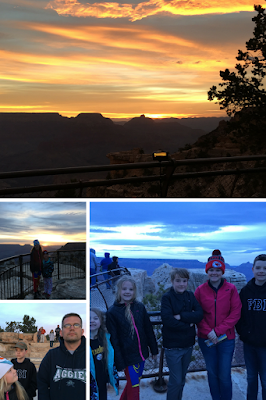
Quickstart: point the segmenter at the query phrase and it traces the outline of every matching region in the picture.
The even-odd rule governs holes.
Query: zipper
[[[217,294],[215,291],[215,328],[216,326],[216,302],[217,298]]]

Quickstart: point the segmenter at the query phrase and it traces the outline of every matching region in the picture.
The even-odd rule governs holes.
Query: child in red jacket
[[[235,285],[227,282],[222,276],[225,271],[225,265],[224,260],[219,250],[214,250],[211,257],[209,257],[205,270],[209,278],[207,282],[199,286],[195,292],[195,296],[202,308],[204,315],[202,321],[197,324],[198,328],[198,341],[205,360],[208,375],[208,379],[211,395],[213,400],[232,400],[231,364],[235,345],[235,325],[240,318],[241,310],[241,302]],[[227,339],[220,342],[218,338],[225,334]],[[207,338],[209,341],[208,345],[206,342]]]

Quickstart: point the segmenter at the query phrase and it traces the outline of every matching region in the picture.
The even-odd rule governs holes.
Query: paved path
[[[182,400],[211,400],[207,378],[206,372],[199,372],[197,373],[189,373],[188,372]],[[246,372],[244,368],[232,368],[233,394],[233,400],[246,400]],[[141,380],[140,388],[140,400],[166,400],[166,393],[159,393],[155,392],[152,386],[152,382],[154,381],[154,377]],[[116,396],[114,391],[112,387],[108,387],[108,400],[118,400],[120,396],[125,385],[125,381],[120,381],[119,396]],[[262,399],[260,389],[259,393],[258,400]],[[165,377],[166,381],[169,377]]]

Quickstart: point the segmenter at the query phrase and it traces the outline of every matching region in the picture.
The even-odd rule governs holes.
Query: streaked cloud
[[[153,203],[149,202],[103,203],[91,202],[90,229],[90,246],[95,248],[98,256],[108,251],[122,258],[191,259],[197,259],[204,262],[215,248],[219,248],[229,264],[238,265],[248,261],[252,262],[256,254],[266,252],[265,248],[266,214],[266,203],[238,202],[159,202]]]
[[[116,2],[110,2],[88,3],[84,4],[74,0],[52,0],[46,7],[54,10],[60,15],[79,17],[112,18],[127,18],[131,21],[135,21],[162,13],[169,13],[175,15],[197,15],[219,13],[230,13],[244,11],[253,11],[253,3],[249,0],[242,0],[232,2],[228,0],[221,3],[217,1],[205,1],[201,2],[194,0],[175,0],[171,1],[161,0],[152,0],[138,3],[137,5],[128,3],[121,4]]]
[[[242,49],[252,33],[253,2],[249,1],[225,2],[167,1],[163,0],[142,2],[133,1],[121,2],[52,1],[36,0],[3,0],[1,4],[0,27],[1,46],[0,53],[0,112],[16,111],[35,112],[57,112],[71,117],[81,112],[99,112],[108,117],[131,117],[142,114],[159,117],[176,116],[201,116],[225,114],[219,107],[207,101],[207,92],[211,85],[220,83],[219,70],[234,67],[238,47]]]
[[[36,203],[34,202],[0,202],[0,244],[31,244],[37,237],[42,244],[64,244],[68,242],[75,242],[86,241],[86,204],[83,202],[78,203],[70,202],[49,202],[45,203],[41,202]]]

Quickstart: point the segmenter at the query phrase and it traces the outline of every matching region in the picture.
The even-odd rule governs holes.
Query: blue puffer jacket
[[[114,364],[114,350],[111,344],[110,339],[110,334],[106,332],[106,334],[105,332],[107,342],[108,350],[107,367],[110,384],[114,387],[116,394],[117,396],[118,394],[119,380],[118,376],[117,371]],[[94,400],[99,400],[99,396],[97,384],[96,379],[96,375],[94,362],[91,348],[90,350],[90,372],[91,376],[90,389],[90,398]]]
[[[50,258],[47,261],[43,260],[42,265],[42,274],[44,278],[51,278],[54,270],[54,265]]]
[[[112,263],[112,259],[110,257],[110,253],[105,253],[105,258],[102,259],[100,263],[102,267],[102,269],[103,271],[108,269],[108,265]]]

